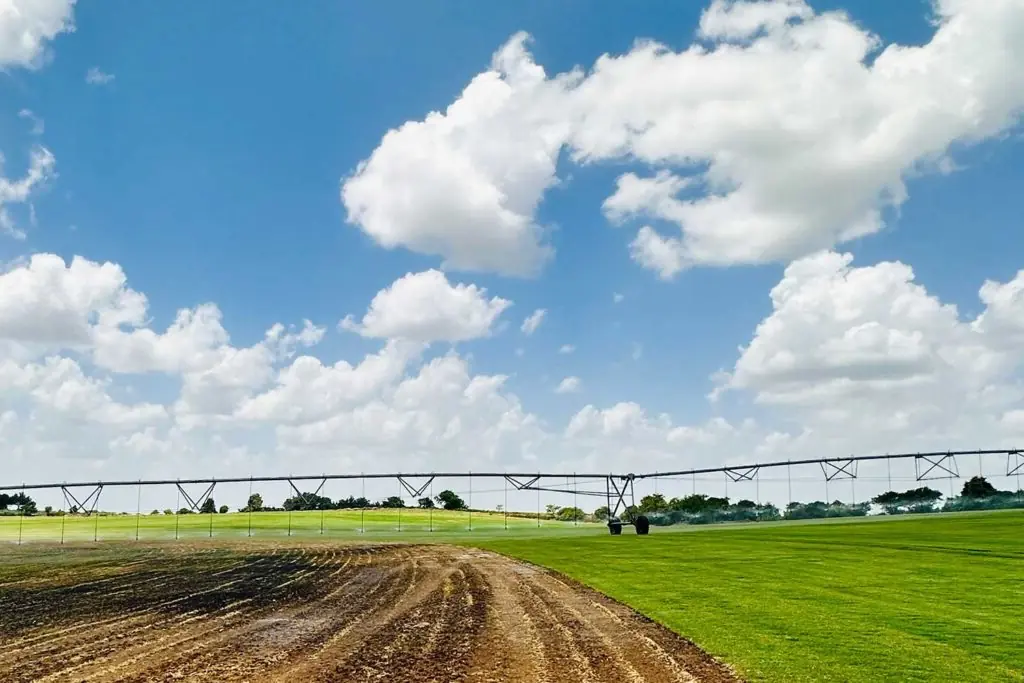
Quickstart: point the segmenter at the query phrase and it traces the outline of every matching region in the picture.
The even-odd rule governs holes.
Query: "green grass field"
[[[156,515],[32,517],[0,516],[0,543],[21,541],[72,542],[99,540],[155,540],[215,538],[224,539],[250,537],[267,538],[321,536],[343,539],[369,539],[417,542],[454,540],[483,537],[546,537],[560,534],[607,533],[602,525],[540,520],[504,515],[500,513],[409,509],[402,509],[400,516],[397,509],[368,509],[315,512],[279,512],[173,515]]]
[[[650,536],[599,536],[569,539],[495,539],[475,544],[558,570],[628,604],[691,639],[754,681],[832,681],[876,683],[882,681],[1024,681],[1024,511],[985,513],[961,513],[923,518],[905,517],[836,524],[779,524],[761,528],[685,527],[680,531],[655,528]]]

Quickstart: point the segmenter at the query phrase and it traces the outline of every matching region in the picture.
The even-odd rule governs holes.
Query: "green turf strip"
[[[593,534],[605,532],[604,526],[524,517],[508,516],[493,512],[404,509],[399,516],[397,509],[366,509],[285,513],[281,512],[169,515],[51,516],[0,516],[0,542],[58,542],[63,538],[67,542],[129,540],[139,539],[145,541],[182,539],[186,540],[247,538],[250,534],[255,538],[302,538],[320,536],[345,540],[382,540],[415,542],[448,541],[486,537],[546,537],[563,534]]]
[[[648,538],[634,535],[491,540],[476,544],[561,571],[628,604],[693,640],[755,681],[832,681],[876,683],[883,681],[1024,681],[1024,512],[1012,511],[828,524],[775,525],[762,527],[685,529],[691,533],[654,528]]]

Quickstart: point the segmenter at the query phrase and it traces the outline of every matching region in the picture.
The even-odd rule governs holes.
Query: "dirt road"
[[[0,577],[0,681],[523,681],[735,681],[729,671],[685,640],[607,598],[543,570],[482,551],[436,546],[343,546],[281,547],[252,545],[241,548],[158,546],[97,558],[95,550],[71,550],[39,571]]]

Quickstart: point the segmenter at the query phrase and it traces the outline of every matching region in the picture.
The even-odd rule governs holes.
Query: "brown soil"
[[[548,571],[485,552],[439,546],[295,546],[248,544],[231,546],[160,546],[133,548],[119,559],[90,548],[68,549],[41,565],[39,575],[0,584],[0,681],[502,681],[540,682],[571,681],[737,681],[730,671],[689,642],[606,597]]]

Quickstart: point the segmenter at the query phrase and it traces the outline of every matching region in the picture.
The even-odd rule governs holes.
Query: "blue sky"
[[[250,3],[244,10],[232,3],[87,3],[69,9],[76,29],[43,39],[48,59],[28,67],[11,59],[0,76],[0,143],[7,178],[22,178],[32,149],[41,144],[56,157],[55,175],[35,189],[30,201],[8,206],[26,238],[0,237],[0,257],[5,261],[46,253],[119,264],[130,288],[148,297],[147,326],[162,332],[180,309],[215,302],[235,348],[257,344],[272,324],[324,326],[324,338],[309,352],[328,364],[343,358],[355,363],[384,342],[335,327],[349,313],[360,319],[376,294],[404,275],[442,266],[440,256],[403,247],[386,249],[349,217],[339,189],[391,130],[448,107],[516,31],[529,32],[528,51],[549,77],[579,67],[589,71],[601,54],[626,55],[639,40],[651,39],[679,52],[698,42],[713,48],[717,40],[700,36],[698,25],[711,3],[648,2],[641,5],[537,2],[482,7],[471,3]],[[737,362],[774,306],[768,295],[791,263],[818,250],[790,251],[757,263],[695,263],[664,279],[631,256],[630,244],[645,218],[614,225],[601,207],[625,172],[646,176],[663,166],[637,155],[576,163],[569,142],[558,154],[557,185],[544,191],[532,220],[546,231],[555,256],[532,278],[483,270],[447,269],[449,282],[473,284],[512,302],[488,334],[455,345],[475,373],[510,375],[505,388],[556,434],[587,404],[604,411],[621,402],[635,402],[651,417],[666,412],[674,425],[700,425],[718,416],[735,425],[755,419],[759,432],[726,447],[752,456],[770,433],[800,434],[811,422],[791,401],[764,401],[774,389],[750,380],[710,402],[716,371],[739,373]],[[900,166],[908,198],[897,207],[880,204],[885,226],[872,234],[824,247],[853,254],[853,268],[894,261],[908,265],[929,295],[957,307],[965,325],[985,310],[977,292],[986,278],[1008,284],[1021,268],[1024,162],[1019,126],[1020,103],[1001,103],[1010,118],[975,139],[969,124],[948,132],[939,144],[958,169],[950,173]],[[931,3],[793,2],[775,5],[812,7],[818,18],[835,9],[847,12],[846,22],[879,37],[867,64],[887,45],[926,46],[935,34]],[[88,375],[107,379],[111,396],[171,404],[182,380],[173,373],[124,373],[92,364],[88,353],[72,349]],[[950,0],[947,20],[993,20]],[[534,335],[518,330],[523,318],[541,307],[548,312]],[[581,378],[581,392],[556,395],[552,389],[567,375]],[[1021,22],[1021,3],[1001,0],[1003,20]],[[1016,364],[984,384],[1016,386]],[[994,86],[980,90],[979,101],[1017,77],[989,74]],[[104,84],[86,83],[91,66],[113,76]],[[1012,400],[984,418],[998,420],[1018,409]],[[33,136],[25,108],[45,123],[42,134]],[[450,344],[438,339],[425,357],[446,353]],[[987,432],[972,425],[961,438],[979,440]],[[848,451],[875,446],[851,437]],[[590,446],[585,458],[618,445]],[[943,390],[962,397],[970,393],[958,385]],[[807,165],[793,184],[817,173]],[[671,222],[661,222],[658,232],[672,235]],[[892,440],[912,444],[913,431]],[[575,353],[557,353],[567,343]]]

